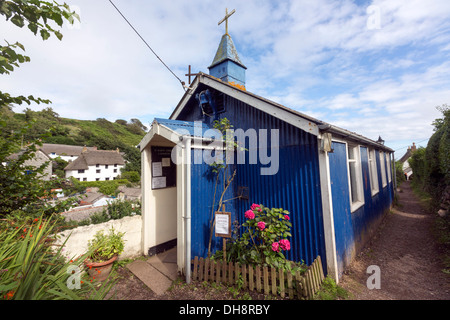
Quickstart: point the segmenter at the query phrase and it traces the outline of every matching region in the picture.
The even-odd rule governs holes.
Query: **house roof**
[[[97,149],[97,147],[88,147],[78,146],[59,144],[55,144],[43,143],[41,148],[40,149],[44,151],[48,154],[54,153],[58,155],[60,155],[64,154],[70,156],[78,156],[82,153],[83,149],[84,148],[85,148],[90,151],[92,150],[92,151]]]
[[[230,60],[236,63],[246,69],[247,69],[240,59],[231,37],[229,34],[223,34],[222,38],[214,58],[212,64],[207,68],[211,68],[220,63],[226,60]]]
[[[247,91],[238,88],[219,79],[201,72],[200,71],[190,86],[190,89],[186,91],[175,109],[169,118],[173,120],[177,117],[188,104],[191,98],[195,96],[195,91],[197,91],[201,85],[205,85],[244,102],[248,104],[307,132],[318,136],[322,132],[329,132],[344,139],[358,142],[373,146],[386,151],[393,152],[393,150],[376,141],[345,129],[338,127],[282,105]]]
[[[23,149],[18,152],[12,154],[6,158],[9,160],[18,160],[21,155],[25,152],[25,149]],[[35,156],[36,158],[36,154],[39,153],[43,154],[44,156],[50,160],[50,158],[46,152],[40,149],[39,149],[35,152]]]
[[[93,151],[88,151],[81,153],[79,157],[67,165],[64,170],[77,170],[88,169],[88,166],[92,166],[97,164],[104,165],[115,165],[113,164],[123,165],[125,164],[124,160],[122,156],[118,151],[102,150],[91,150]]]

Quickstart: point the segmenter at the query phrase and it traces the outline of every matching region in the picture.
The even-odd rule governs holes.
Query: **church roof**
[[[208,68],[211,68],[220,63],[227,60],[230,60],[236,63],[246,69],[247,69],[243,63],[241,61],[239,57],[236,49],[231,37],[228,33],[227,33],[223,35],[216,53],[212,63]]]

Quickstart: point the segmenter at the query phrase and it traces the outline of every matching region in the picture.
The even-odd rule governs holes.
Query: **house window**
[[[114,164],[114,168],[117,168],[117,164]]]
[[[112,170],[115,172],[113,173],[117,173],[117,169]]]
[[[96,168],[99,168],[100,166],[100,164],[96,164]]]
[[[382,185],[383,189],[387,184],[386,177],[386,171],[385,154],[382,152],[380,152],[379,155],[380,160],[380,164],[382,180]]]
[[[96,178],[96,181],[99,181],[100,179],[101,178]]]
[[[101,171],[102,170],[98,169],[97,168],[96,173],[100,173]]]
[[[85,170],[83,169],[79,169],[81,170],[78,170],[79,175],[80,174],[85,173]]]
[[[84,179],[83,177],[83,181],[87,181],[87,180],[86,176]]]
[[[105,165],[105,169],[108,169],[108,165]]]
[[[379,188],[377,171],[376,158],[376,154],[374,149],[370,149],[368,154],[369,170],[370,182],[371,188],[371,192],[372,196],[379,192]]]
[[[361,167],[360,150],[359,146],[348,145],[348,169],[350,193],[351,211],[354,211],[364,204],[363,188],[362,179]]]
[[[105,178],[105,181],[109,181],[111,179],[109,178]]]

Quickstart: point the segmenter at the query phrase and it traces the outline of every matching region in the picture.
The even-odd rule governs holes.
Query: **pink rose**
[[[282,250],[290,250],[290,244],[289,240],[285,239],[283,239],[279,241],[280,246]]]
[[[274,242],[273,244],[272,242],[272,250],[276,252],[279,252],[279,248],[280,246],[278,242]]]
[[[260,206],[259,204],[252,204],[251,206],[251,210],[254,210],[261,207]]]
[[[265,229],[265,222],[261,221],[257,223],[257,226],[261,231]]]
[[[291,218],[287,215],[284,215],[284,218],[289,221],[290,219]]]
[[[247,210],[244,215],[245,215],[245,218],[250,219],[254,219],[255,217],[255,215],[252,210]]]

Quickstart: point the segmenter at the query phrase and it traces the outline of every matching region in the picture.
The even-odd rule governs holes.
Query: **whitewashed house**
[[[125,164],[124,160],[118,149],[114,151],[104,150],[89,150],[84,148],[79,157],[69,163],[65,168],[65,178],[73,177],[81,181],[106,181],[115,179],[120,173]]]
[[[68,161],[73,161],[79,157],[84,149],[89,151],[93,151],[97,150],[97,147],[87,147],[70,145],[58,144],[43,143],[40,149],[44,151],[49,157],[53,159],[59,157],[63,160]]]

